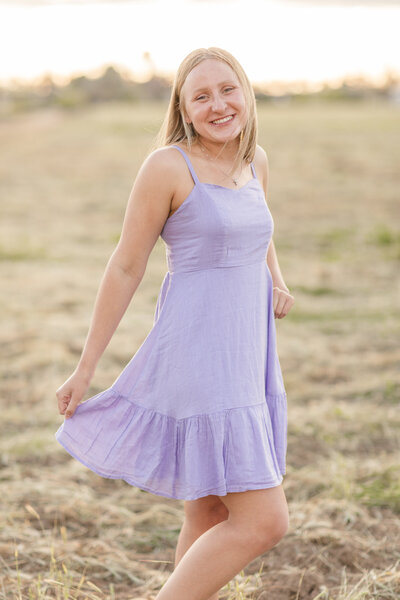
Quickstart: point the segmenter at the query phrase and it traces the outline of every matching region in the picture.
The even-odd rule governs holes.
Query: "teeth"
[[[228,116],[224,118],[217,120],[211,122],[213,123],[223,123],[228,121],[232,119],[233,118],[232,114],[231,116]]]

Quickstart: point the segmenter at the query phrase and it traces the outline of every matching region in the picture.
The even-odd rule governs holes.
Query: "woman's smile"
[[[234,119],[235,115],[236,114],[232,114],[224,117],[219,118],[212,121],[211,122],[212,125],[217,126],[221,126],[229,123]]]

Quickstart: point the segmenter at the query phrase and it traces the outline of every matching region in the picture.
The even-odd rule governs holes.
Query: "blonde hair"
[[[240,135],[239,147],[231,170],[232,174],[243,160],[250,163],[254,158],[257,142],[258,129],[257,124],[256,101],[253,88],[243,68],[234,56],[227,51],[217,47],[201,48],[194,50],[185,57],[178,69],[173,83],[169,105],[164,120],[150,152],[158,148],[186,140],[189,150],[198,136],[192,124],[188,124],[185,119],[184,104],[184,97],[182,90],[185,80],[192,69],[204,60],[209,59],[215,59],[224,62],[231,68],[238,78],[244,94],[247,115],[246,124]]]

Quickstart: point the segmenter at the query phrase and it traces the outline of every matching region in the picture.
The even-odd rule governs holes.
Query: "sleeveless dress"
[[[167,271],[161,285],[155,309],[153,326],[140,347],[111,386],[80,404],[71,418],[65,419],[54,436],[69,454],[102,477],[120,479],[142,490],[169,498],[192,500],[212,494],[221,496],[234,492],[273,487],[280,484],[286,471],[287,427],[287,400],[277,351],[273,301],[273,282],[265,257],[275,226],[252,162],[253,179],[239,189],[230,189],[219,185],[200,182],[185,151],[177,146],[173,146],[183,155],[194,181],[194,187],[183,203],[165,222],[161,235],[166,247]]]

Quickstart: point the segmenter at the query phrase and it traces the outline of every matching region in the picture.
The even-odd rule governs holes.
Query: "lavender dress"
[[[166,221],[161,234],[166,247],[167,270],[161,286],[155,309],[153,327],[130,361],[110,387],[80,404],[71,418],[64,421],[55,434],[56,439],[72,456],[102,477],[119,479],[148,492],[170,498],[193,500],[210,494],[223,496],[229,493],[280,485],[285,473],[287,438],[287,402],[277,350],[272,297],[272,279],[265,257],[275,226],[252,162],[253,179],[239,189],[230,189],[219,185],[200,182],[186,153],[177,146],[173,146],[183,155],[194,181],[194,187],[182,205]]]

